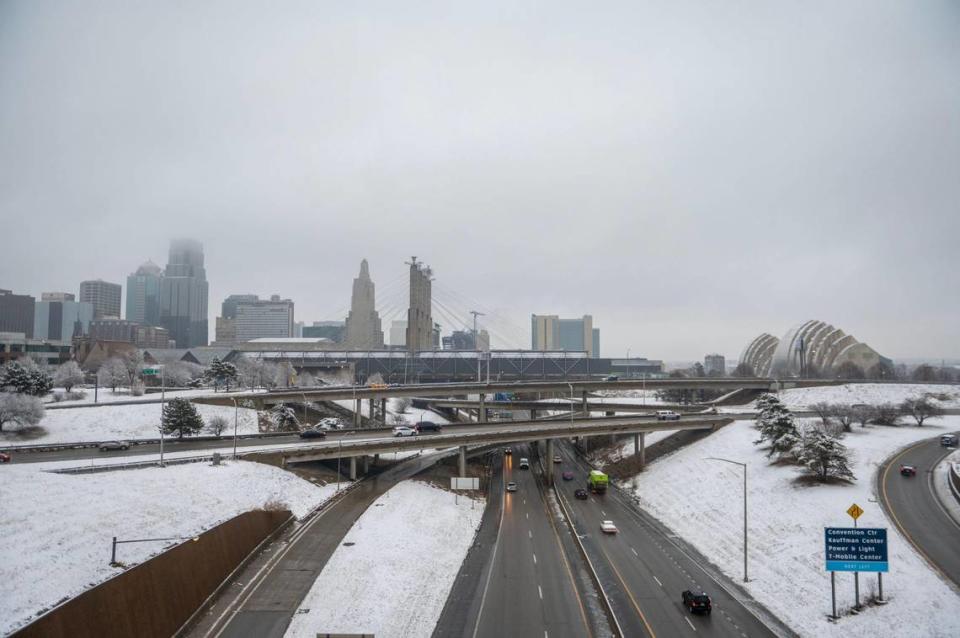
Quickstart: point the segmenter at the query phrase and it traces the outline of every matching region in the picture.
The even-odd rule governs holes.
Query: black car
[[[682,592],[682,601],[684,606],[688,608],[691,613],[704,613],[709,615],[712,609],[712,605],[710,597],[701,591],[696,591],[686,590]]]
[[[308,429],[300,432],[299,436],[303,439],[322,438],[326,438],[326,432],[322,430],[316,429]]]
[[[577,489],[574,494],[577,499],[584,500],[588,499],[588,494],[586,490],[582,489]]]
[[[421,432],[441,432],[441,425],[434,422],[428,421],[422,421],[417,424],[417,430]]]

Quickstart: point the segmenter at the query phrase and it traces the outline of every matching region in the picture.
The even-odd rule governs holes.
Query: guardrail
[[[67,474],[86,474],[121,470],[141,469],[152,466],[160,466],[160,459],[155,459],[148,461],[138,461],[126,463],[104,464],[85,466],[80,466],[50,470],[52,473]],[[203,455],[205,456],[187,457],[182,457],[171,459],[164,459],[163,466],[176,465],[201,462],[206,461],[213,461],[213,455]],[[226,460],[226,456],[221,456],[222,460]]]
[[[74,449],[95,448],[100,446],[105,441],[83,441],[37,445],[33,444],[6,446],[0,446],[0,451],[13,452],[42,452]],[[170,437],[164,438],[165,443],[188,441],[193,442],[231,441],[235,438],[231,436],[197,436],[184,439]],[[295,432],[266,432],[251,434],[238,434],[236,439],[256,439],[295,435]],[[132,446],[143,445],[160,444],[160,438],[153,439],[122,439]]]
[[[960,463],[951,463],[948,472],[948,481],[952,493],[956,500],[960,503]]]

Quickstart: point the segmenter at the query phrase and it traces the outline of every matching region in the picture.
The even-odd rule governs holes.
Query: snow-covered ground
[[[819,402],[847,404],[863,404],[874,405],[886,403],[899,403],[908,398],[920,397],[926,394],[949,395],[950,399],[946,401],[933,400],[943,408],[960,408],[960,386],[954,385],[922,384],[881,384],[859,383],[832,386],[786,389],[780,393],[781,400],[791,409],[805,408]]]
[[[214,467],[206,463],[87,475],[63,475],[42,471],[35,465],[3,466],[0,495],[3,511],[0,524],[0,635],[10,632],[41,611],[121,571],[109,565],[112,535],[122,539],[176,537],[191,537],[245,511],[260,508],[272,501],[286,505],[299,518],[334,494],[335,485],[317,487],[291,473],[267,465],[239,461]],[[118,546],[118,559],[128,565],[140,563],[172,543],[135,543]]]
[[[635,453],[635,449],[633,437],[629,437],[624,441],[613,451],[590,456],[591,463],[602,470],[606,465],[617,462],[626,457],[631,456]],[[647,449],[654,444],[667,438],[677,432],[676,430],[666,430],[646,433],[645,444]]]
[[[7,432],[0,433],[0,442],[12,445],[94,441],[117,439],[159,438],[159,425],[161,417],[161,404],[148,403],[143,405],[127,405],[90,408],[71,408],[48,410],[38,426],[47,431],[39,437],[26,439]],[[228,425],[226,432],[233,434],[234,407],[194,404],[206,424],[211,417],[219,415],[227,419]],[[258,432],[256,410],[239,408],[238,433],[243,434]]]
[[[444,424],[450,423],[447,419],[438,413],[430,410],[425,410],[417,408],[409,407],[405,413],[401,414],[404,424],[414,424],[421,421],[431,421],[435,423]],[[398,398],[389,398],[387,402],[387,426],[398,425],[395,422],[395,417],[398,413]],[[354,400],[336,400],[332,402],[353,412],[355,405]],[[369,416],[369,403],[365,400],[362,404],[362,416]]]
[[[749,421],[738,421],[696,443],[648,465],[647,471],[624,483],[635,492],[642,505],[697,548],[733,580],[742,579],[742,511],[740,470],[732,465],[710,461],[705,457],[721,457],[749,464],[750,581],[746,586],[752,595],[802,636],[960,636],[960,597],[930,569],[885,516],[875,500],[874,488],[877,466],[894,451],[914,441],[959,429],[960,417],[942,417],[923,427],[856,427],[843,441],[853,453],[852,469],[858,480],[852,485],[822,485],[802,487],[793,480],[799,475],[795,466],[771,465],[764,450],[752,444],[758,434]],[[851,525],[846,509],[854,502],[866,510],[858,525],[888,528],[891,572],[884,577],[884,595],[891,600],[889,605],[869,608],[859,615],[845,615],[835,624],[826,621],[830,608],[830,577],[824,568],[823,527]],[[837,574],[838,608],[845,611],[853,605],[853,575]],[[876,589],[876,577],[861,574],[861,596],[872,594]],[[885,395],[875,400],[896,400]],[[691,498],[691,490],[696,489],[697,498]]]
[[[161,400],[161,393],[152,393],[134,396],[126,388],[119,388],[114,392],[107,388],[100,388],[96,394],[97,404],[111,403],[121,401],[152,402]],[[57,402],[53,401],[53,393],[46,395],[42,401],[52,406],[67,405],[90,404],[94,403],[95,393],[93,387],[75,387],[72,391],[86,393],[83,399]],[[200,388],[196,389],[168,391],[164,393],[166,399],[177,397],[191,398],[214,394],[213,388]],[[251,390],[244,388],[229,392],[231,393],[221,392],[216,393],[229,396],[235,392],[250,392]],[[55,388],[54,393],[63,393],[63,388]]]
[[[456,575],[479,526],[484,506],[484,501],[460,496],[422,482],[403,481],[379,498],[357,521],[333,555],[301,604],[302,613],[295,614],[285,636],[311,638],[325,632],[374,634],[379,638],[429,636],[433,631]]]

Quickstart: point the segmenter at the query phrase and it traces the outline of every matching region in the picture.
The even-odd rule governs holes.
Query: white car
[[[675,420],[680,420],[681,416],[678,412],[667,410],[660,410],[662,411],[657,411],[656,415],[658,421]]]
[[[343,429],[344,426],[342,421],[336,417],[326,417],[319,422],[319,426],[323,429]]]
[[[416,436],[418,433],[416,429],[406,426],[397,426],[393,428],[393,435],[396,437],[412,436]]]
[[[517,490],[517,483],[511,481],[506,484],[506,491],[511,492],[516,492]]]
[[[602,532],[606,533],[613,534],[617,533],[618,531],[614,523],[610,520],[605,520],[601,522],[601,528]]]

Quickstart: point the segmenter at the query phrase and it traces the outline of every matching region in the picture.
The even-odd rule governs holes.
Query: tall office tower
[[[120,318],[122,289],[121,285],[103,281],[104,280],[89,280],[81,282],[80,287],[79,301],[93,304],[94,319],[109,318]]]
[[[362,259],[359,276],[354,279],[351,300],[351,309],[346,319],[344,343],[347,347],[353,349],[382,349],[384,345],[384,337],[379,316],[375,308],[375,287],[370,277],[367,260]]]
[[[28,338],[34,338],[35,297],[28,295],[18,295],[9,290],[0,289],[0,332],[22,333]]]
[[[302,337],[307,338],[325,338],[337,343],[341,343],[344,341],[345,321],[316,321],[310,326],[304,326],[302,332]]]
[[[160,298],[163,273],[162,268],[149,260],[138,268],[136,272],[127,276],[126,320],[136,322],[144,325],[155,326],[160,326]]]
[[[704,357],[704,371],[706,376],[713,377],[715,376],[720,377],[725,376],[726,372],[725,357],[719,354],[709,354]]]
[[[182,239],[171,241],[168,263],[161,284],[160,307],[160,324],[167,329],[178,348],[189,348],[206,345],[208,337],[208,284],[206,277],[202,244],[193,240]]]
[[[71,341],[74,336],[80,336],[88,334],[89,326],[94,316],[94,306],[88,302],[77,302],[71,293],[42,293],[41,300],[35,303],[34,324],[34,338],[66,342]]]
[[[420,350],[431,350],[434,346],[434,324],[431,313],[432,303],[432,270],[421,262],[417,262],[415,255],[408,264],[410,268],[409,301],[406,336],[406,347],[411,352],[416,352]]]
[[[592,328],[592,315],[585,315],[579,319],[562,319],[555,315],[532,315],[532,349],[539,351],[571,351],[586,352],[590,358],[599,358],[599,329]]]

